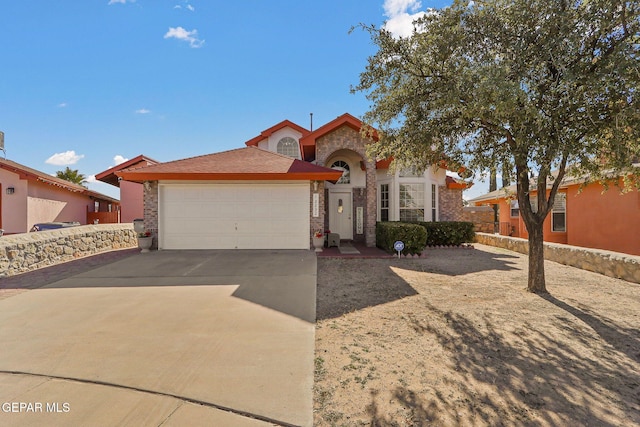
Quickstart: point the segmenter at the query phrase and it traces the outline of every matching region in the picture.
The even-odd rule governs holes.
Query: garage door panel
[[[160,188],[160,247],[167,249],[309,249],[309,185],[305,184],[193,184],[181,185],[163,184]]]

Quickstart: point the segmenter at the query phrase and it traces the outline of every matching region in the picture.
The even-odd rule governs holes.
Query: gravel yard
[[[549,262],[546,267],[548,295],[541,296],[526,292],[526,256],[479,244],[473,249],[429,249],[426,259],[319,259],[314,401],[315,426],[422,426],[431,425],[498,426],[524,425],[547,426],[640,426],[640,285]]]

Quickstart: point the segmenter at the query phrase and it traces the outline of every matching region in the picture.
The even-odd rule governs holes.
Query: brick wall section
[[[149,189],[144,188],[143,198],[144,208],[144,226],[146,230],[151,232],[154,238],[152,246],[152,249],[158,249],[158,230],[159,226],[158,217],[159,186],[157,181],[149,181]]]
[[[375,232],[377,205],[376,176],[375,162],[368,157],[366,151],[366,145],[368,141],[361,136],[357,131],[345,125],[326,135],[320,138],[316,142],[316,161],[319,165],[326,166],[326,163],[330,156],[337,151],[347,149],[359,154],[365,163],[366,173],[366,187],[365,194],[366,200],[364,212],[364,239],[367,246],[375,246]]]
[[[494,233],[494,209],[490,206],[468,206],[463,208],[463,221],[472,222],[474,225],[476,232],[489,233]]]
[[[314,183],[312,180],[310,183],[310,208],[309,212],[310,220],[310,231],[309,235],[310,243],[310,247],[312,247],[312,240],[313,232],[320,229],[323,233],[325,229],[325,214],[324,205],[325,195],[324,182],[319,182],[317,191],[314,191]],[[313,194],[317,192],[319,195],[319,217],[313,217]]]
[[[463,221],[464,219],[462,199],[462,189],[449,189],[444,185],[438,187],[439,215],[439,221]]]
[[[73,260],[79,258],[113,250],[137,247],[137,239],[131,222],[123,224],[110,224],[90,225],[38,232],[11,235],[0,238],[0,277],[6,277]]]
[[[636,283],[640,283],[640,256],[630,255],[616,252],[545,242],[544,247],[544,255],[545,259],[567,265]],[[528,242],[526,239],[483,233],[476,233],[476,239],[478,243],[498,247],[525,254],[529,252]]]

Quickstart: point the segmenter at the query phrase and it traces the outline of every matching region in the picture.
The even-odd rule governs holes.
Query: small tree
[[[473,1],[455,0],[450,7],[434,11],[414,23],[415,29],[411,37],[397,38],[384,29],[366,26],[379,50],[370,59],[354,91],[364,91],[372,104],[364,119],[379,130],[380,140],[372,145],[372,154],[382,157],[393,156],[400,165],[415,164],[425,168],[446,156],[449,162],[463,164],[470,170],[483,174],[499,167],[505,172],[513,169],[521,215],[529,233],[528,291],[546,293],[543,247],[543,222],[551,210],[560,184],[567,173],[601,181],[617,176],[637,177],[638,171],[631,166],[631,158],[640,154],[639,61],[639,3],[619,0],[481,0]],[[537,210],[531,207],[529,194],[537,190]]]
[[[78,170],[72,170],[67,166],[64,171],[56,171],[56,177],[79,185],[86,186],[87,181],[85,175],[80,174]]]

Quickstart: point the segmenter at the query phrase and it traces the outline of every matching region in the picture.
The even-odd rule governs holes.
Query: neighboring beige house
[[[117,217],[119,206],[119,201],[110,197],[9,160],[0,159],[0,227],[6,234],[25,233],[35,224],[45,222],[78,222],[83,225],[93,221],[93,217]],[[92,215],[100,212],[105,214],[101,216]]]
[[[121,215],[120,222],[125,223],[131,223],[134,219],[143,218],[144,214],[143,203],[143,185],[135,182],[123,181],[116,176],[116,172],[121,170],[157,164],[158,162],[144,155],[140,155],[134,158],[113,167],[96,175],[96,179],[119,188],[120,192]]]
[[[433,166],[423,173],[389,173],[389,161],[371,160],[366,153],[367,140],[360,133],[362,122],[351,115],[345,114],[313,131],[286,120],[271,127],[245,143],[245,148],[143,167],[126,169],[114,173],[123,180],[145,184],[145,226],[157,236],[159,249],[308,249],[313,231],[330,231],[339,235],[341,239],[362,242],[369,246],[375,246],[376,221],[450,221],[463,219],[462,189],[466,186],[446,176],[446,169]]]

